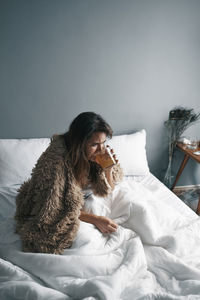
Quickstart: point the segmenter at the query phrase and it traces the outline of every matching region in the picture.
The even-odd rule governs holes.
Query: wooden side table
[[[177,174],[174,182],[171,189],[173,190],[177,183],[183,171],[183,170],[189,159],[189,158],[193,159],[198,163],[200,163],[200,155],[195,155],[194,152],[199,151],[200,151],[200,146],[196,149],[195,150],[186,148],[186,146],[185,145],[181,143],[177,143],[177,148],[183,152],[185,154],[182,162]],[[200,214],[200,196],[199,199],[197,208],[196,212],[199,216]]]

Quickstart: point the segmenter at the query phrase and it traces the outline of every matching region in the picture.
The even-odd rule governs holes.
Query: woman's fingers
[[[96,224],[95,224],[102,233],[111,233],[116,231],[118,226],[117,224],[110,219],[102,216],[98,216],[97,219],[97,220]]]
[[[118,228],[118,225],[112,221],[111,222],[110,226],[111,226],[116,229]]]
[[[116,164],[117,164],[119,160],[117,158],[115,153],[114,152],[113,148],[112,148],[108,145],[106,145],[106,149],[110,149],[105,151],[108,151],[106,152],[110,151],[111,154]]]
[[[118,160],[115,153],[113,156],[113,157],[116,163],[118,163]]]
[[[111,220],[110,221],[110,222],[107,227],[108,231],[111,232],[115,232],[117,230],[118,226],[118,225]]]
[[[108,227],[108,232],[115,232],[117,229],[117,227],[110,225]]]
[[[116,154],[115,154],[113,149],[111,149],[111,153],[114,159],[115,163],[118,163],[118,158],[117,160]]]

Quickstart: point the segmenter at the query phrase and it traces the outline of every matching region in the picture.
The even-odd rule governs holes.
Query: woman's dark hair
[[[86,156],[86,143],[91,137],[93,133],[98,132],[104,132],[107,137],[111,138],[113,132],[110,126],[100,115],[93,112],[83,112],[74,119],[70,125],[68,132],[63,134],[68,151],[68,154],[71,162],[74,169],[74,173],[77,180],[79,182],[83,181],[87,175],[89,171],[89,164],[88,160]]]

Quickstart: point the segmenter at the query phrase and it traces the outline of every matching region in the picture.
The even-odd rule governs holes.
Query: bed
[[[19,237],[15,232],[15,198],[18,190],[23,181],[29,178],[33,167],[41,154],[48,147],[50,139],[46,138],[32,139],[0,139],[0,300],[16,299],[39,300],[98,299],[105,300],[168,299],[200,299],[200,224],[199,217],[154,176],[149,170],[146,153],[146,133],[144,129],[133,134],[114,136],[110,143],[116,152],[125,175],[124,180],[116,186],[112,194],[104,199],[90,194],[85,201],[85,209],[94,213],[107,216],[115,220],[119,225],[117,231],[110,235],[100,233],[93,225],[81,222],[78,234],[71,248],[64,251],[63,255],[59,255],[36,253],[25,253],[21,251],[21,242]]]

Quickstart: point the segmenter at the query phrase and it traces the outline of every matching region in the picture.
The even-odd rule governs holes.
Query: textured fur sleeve
[[[17,208],[16,212],[17,230],[21,237],[23,250],[31,252],[52,253],[58,254],[62,253],[64,249],[70,247],[77,233],[79,226],[79,217],[83,202],[83,196],[80,189],[75,180],[70,163],[67,160],[67,149],[61,136],[54,136],[50,145],[40,157],[33,169],[31,179],[23,184],[20,189],[16,201]]]
[[[69,194],[69,184],[67,180],[69,176],[69,172],[66,168],[64,158],[65,158],[66,150],[64,146],[60,141],[58,137],[54,136],[50,145],[45,152],[41,155],[32,171],[32,175],[30,181],[23,184],[19,191],[16,201],[17,207],[16,214],[16,218],[23,223],[23,218],[25,218],[33,216],[37,222],[38,226],[47,225],[58,223],[67,212],[79,211],[81,206],[80,201],[81,197],[70,197],[68,202],[64,203],[66,199],[66,193]],[[79,191],[75,191],[75,196]]]
[[[18,191],[18,193],[16,199],[16,206],[15,219],[19,221],[22,221],[24,217],[25,217],[30,214],[31,209],[31,205],[30,201],[31,201],[30,197],[27,197],[29,193],[30,179],[29,180],[23,183],[20,187]]]

